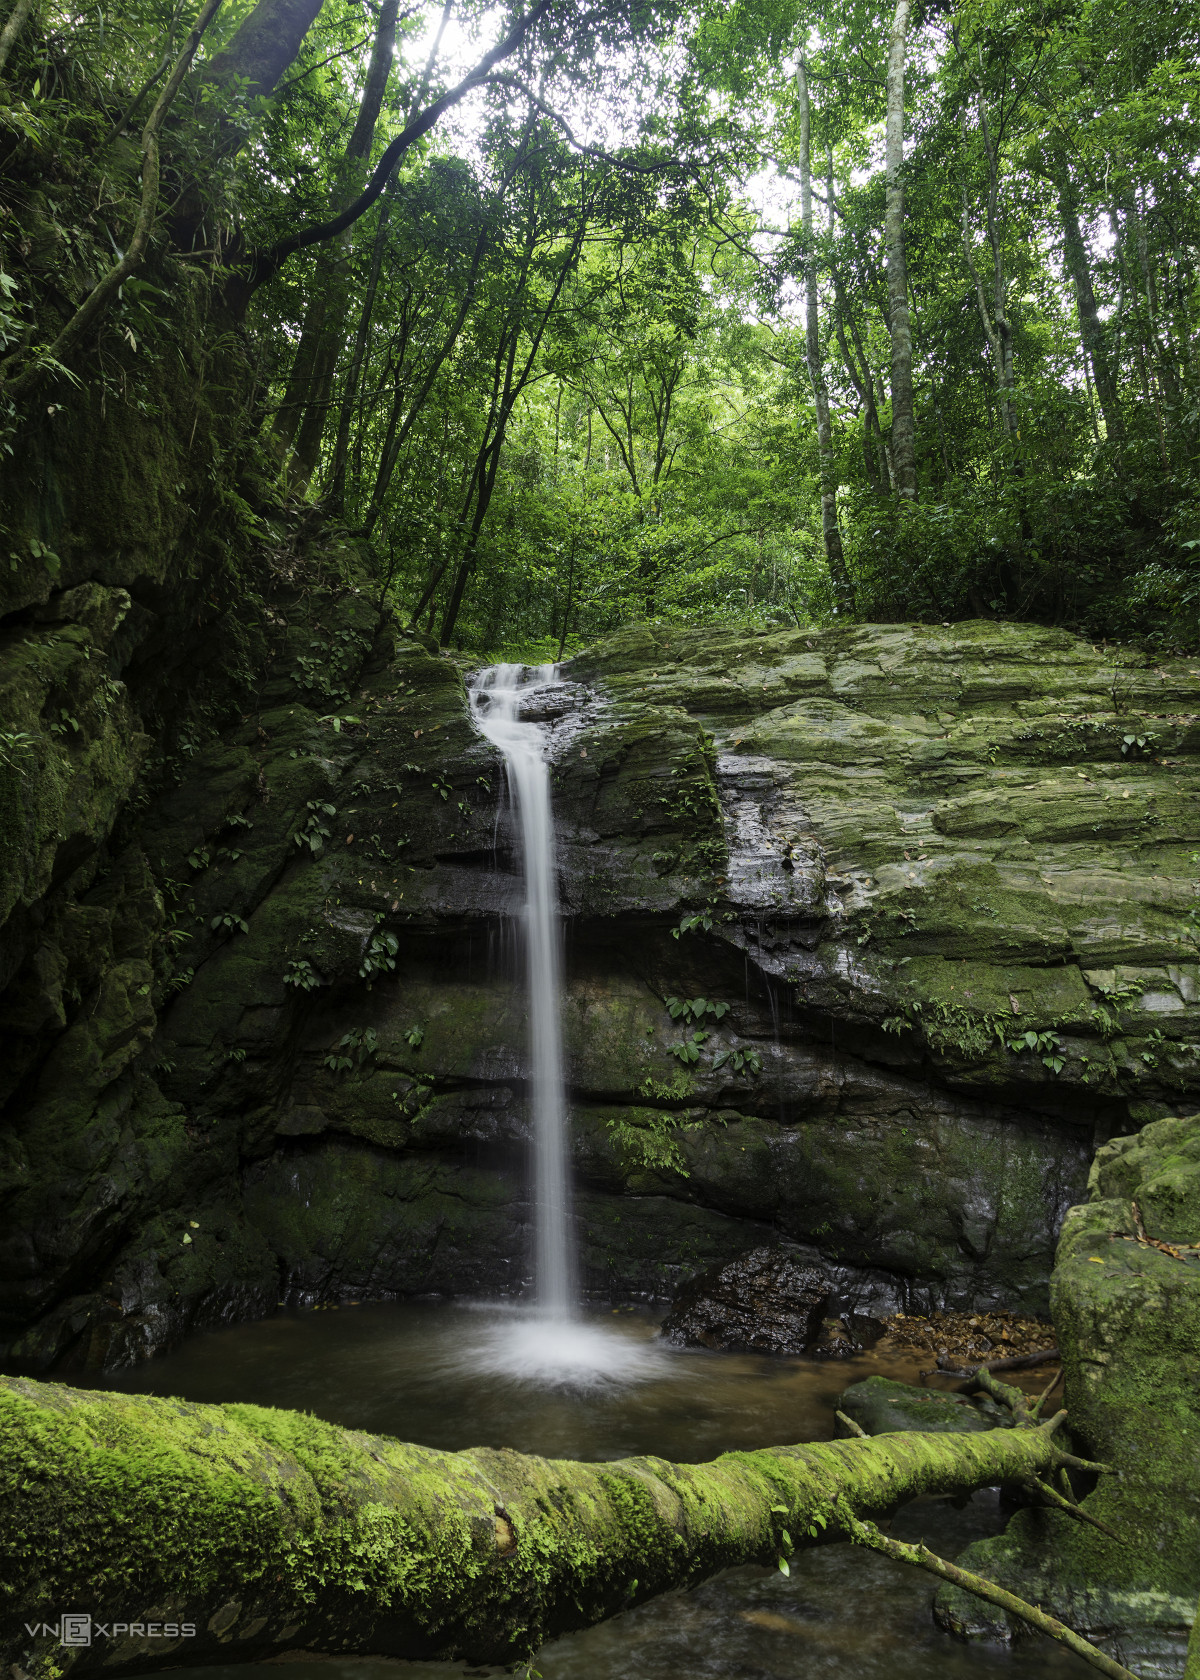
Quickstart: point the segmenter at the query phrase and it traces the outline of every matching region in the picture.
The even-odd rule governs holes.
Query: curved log
[[[90,1391],[7,1376],[0,1383],[0,1670],[16,1679],[103,1668],[110,1675],[185,1663],[250,1661],[297,1650],[500,1661],[528,1656],[546,1639],[741,1563],[771,1564],[798,1545],[847,1536],[851,1520],[880,1514],[920,1494],[958,1494],[1003,1481],[1020,1483],[1069,1461],[1052,1440],[1055,1424],[971,1434],[902,1434],[727,1454],[708,1464],[683,1466],[648,1456],[601,1464],[546,1460],[506,1450],[437,1451],[334,1426],[308,1415],[241,1404],[217,1405]],[[62,1645],[64,1612],[92,1618],[90,1645]]]

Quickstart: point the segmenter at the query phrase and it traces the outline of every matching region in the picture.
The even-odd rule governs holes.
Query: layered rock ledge
[[[584,1282],[593,1296],[666,1296],[680,1279],[765,1241],[783,1242],[830,1277],[839,1311],[1007,1306],[1044,1312],[1056,1233],[1098,1145],[1147,1121],[1193,1110],[1200,1095],[1199,669],[1087,644],[1064,632],[979,621],[945,627],[868,626],[757,635],[636,626],[570,664],[548,716],[569,946],[564,1005]],[[146,737],[92,705],[20,785],[5,863],[7,1106],[0,1249],[0,1322],[9,1360],[40,1368],[64,1354],[109,1364],[142,1357],[194,1326],[271,1310],[277,1300],[520,1290],[529,1275],[525,1019],[509,919],[520,893],[499,761],[471,723],[459,665],[381,622],[364,595],[350,589],[298,591],[279,606],[277,652],[253,705],[143,772]],[[2,667],[13,717],[36,719],[57,703],[68,664],[86,688],[99,668],[126,674],[138,646],[115,590],[99,590],[86,617],[34,628]]]

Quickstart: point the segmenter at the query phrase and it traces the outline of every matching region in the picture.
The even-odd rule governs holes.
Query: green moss
[[[1133,1138],[1119,1139],[1099,1152],[1091,1183],[1091,1202],[1071,1209],[1063,1228],[1051,1289],[1052,1310],[1066,1369],[1065,1399],[1073,1434],[1085,1455],[1111,1465],[1120,1473],[1102,1476],[1084,1507],[1120,1535],[1119,1541],[1047,1510],[1020,1512],[1003,1536],[970,1547],[963,1563],[1054,1611],[1083,1632],[1125,1628],[1130,1651],[1155,1649],[1155,1642],[1190,1627],[1200,1583],[1200,1408],[1193,1376],[1200,1356],[1200,1263],[1138,1243],[1132,1204],[1137,1199],[1153,1238],[1194,1233],[1200,1181],[1200,1117],[1157,1122]],[[995,1623],[949,1591],[938,1596],[944,1619],[981,1630]]]
[[[781,1545],[777,1506],[796,1535],[815,1528],[818,1514],[837,1532],[837,1498],[868,1514],[921,1491],[949,1492],[1048,1463],[1053,1445],[1039,1432],[1003,1431],[958,1439],[906,1436],[727,1455],[708,1465],[680,1465],[643,1457],[601,1466],[533,1458],[489,1449],[443,1453],[332,1426],[310,1416],[243,1405],[205,1406],[147,1397],[91,1393],[0,1377],[0,1570],[15,1587],[0,1653],[40,1679],[59,1656],[58,1646],[24,1636],[20,1619],[41,1620],[46,1602],[83,1605],[110,1622],[136,1604],[143,1619],[194,1621],[198,1636],[183,1647],[193,1662],[304,1647],[497,1661],[530,1654],[544,1638],[736,1563],[774,1561]],[[137,1636],[113,1637],[105,1651],[112,1667],[140,1656]],[[163,1640],[154,1654],[173,1656],[183,1643]]]

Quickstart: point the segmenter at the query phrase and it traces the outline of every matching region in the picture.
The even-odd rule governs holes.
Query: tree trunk
[[[298,53],[325,0],[259,0],[227,45],[202,67],[199,80],[218,94],[211,127],[212,149],[218,158],[233,155],[246,143],[251,127],[248,115],[251,100],[269,97]],[[196,180],[184,182],[168,220],[173,242],[185,249],[195,247],[203,225],[207,207]],[[232,115],[223,109],[229,89],[237,95],[238,103]]]
[[[348,235],[322,251],[318,259],[315,286],[327,296],[316,327],[316,339],[309,352],[309,370],[303,418],[297,430],[293,424],[296,440],[290,476],[300,485],[307,486],[317,465],[331,404],[336,366],[342,348],[348,305],[348,272],[350,243]],[[340,209],[361,187],[393,59],[399,0],[383,0],[356,122],[339,167],[339,178],[333,194],[333,209]],[[296,354],[299,364],[306,350],[303,338]]]
[[[993,269],[993,291],[992,308],[996,340],[998,393],[1005,434],[1018,441],[1018,426],[1014,407],[1015,387],[1012,328],[1007,309],[1007,279],[1003,250],[999,195],[999,154],[993,142],[981,82],[977,109],[988,174],[988,187],[986,205],[986,222]]]
[[[305,37],[321,9],[324,0],[260,0],[226,46],[211,59],[203,71],[203,81],[225,87],[232,81],[245,82],[244,97],[248,99],[269,97],[297,55]]]
[[[0,35],[0,71],[3,70],[13,46],[31,11],[31,0],[16,0]]]
[[[1067,268],[1074,284],[1081,339],[1091,370],[1096,392],[1108,437],[1114,441],[1122,440],[1124,432],[1117,382],[1108,354],[1103,323],[1099,315],[1078,212],[1078,197],[1064,167],[1059,173],[1056,181],[1058,209],[1064,238],[1064,254]]]
[[[853,593],[845,562],[837,516],[836,489],[828,392],[822,360],[819,329],[817,272],[813,219],[811,163],[811,106],[805,61],[801,54],[797,68],[797,85],[800,109],[800,151],[801,207],[804,247],[806,338],[806,358],[817,422],[823,545],[831,582],[841,611],[853,609]]]
[[[0,1576],[6,1587],[0,1663],[35,1680],[94,1671],[115,1676],[161,1665],[247,1662],[302,1651],[499,1663],[530,1656],[543,1641],[744,1562],[769,1566],[799,1543],[845,1538],[852,1521],[885,1512],[920,1494],[964,1494],[983,1485],[1022,1483],[1067,1461],[1052,1439],[1054,1424],[962,1434],[900,1434],[735,1453],[699,1466],[643,1457],[602,1464],[547,1460],[489,1448],[447,1453],[340,1428],[309,1415],[242,1404],[206,1405],[0,1377]],[[91,1644],[64,1647],[50,1628],[66,1610],[93,1618]]]
[[[299,428],[313,385],[315,359],[319,346],[328,301],[322,285],[325,276],[319,272],[309,300],[283,398],[275,419],[274,429],[283,445],[290,448]]]
[[[365,360],[391,215],[392,196],[390,192],[385,195],[380,209],[372,250],[371,264],[342,395],[326,504],[336,516],[345,512],[347,467],[349,459],[351,427]]]
[[[911,329],[904,234],[903,149],[906,40],[911,0],[896,0],[888,55],[885,149],[885,238],[892,359],[892,468],[899,495],[914,501],[917,495]]]

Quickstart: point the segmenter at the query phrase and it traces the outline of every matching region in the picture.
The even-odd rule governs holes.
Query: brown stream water
[[[656,1339],[654,1317],[630,1311],[601,1315],[617,1343],[622,1384],[550,1388],[498,1367],[492,1355],[516,1327],[519,1315],[499,1309],[429,1301],[280,1313],[269,1320],[197,1335],[172,1354],[104,1379],[102,1386],[210,1402],[238,1401],[308,1410],[333,1422],[449,1450],[485,1445],[595,1462],[648,1452],[681,1461],[704,1461],[725,1451],[832,1438],[836,1398],[845,1386],[875,1372],[912,1381],[917,1365],[868,1353],[843,1361],[780,1359],[668,1349]],[[928,1576],[843,1543],[798,1552],[789,1577],[753,1566],[728,1571],[690,1592],[672,1594],[542,1648],[533,1669],[547,1680],[923,1680],[1002,1680],[1079,1680],[1095,1671],[1051,1642],[1035,1636],[1008,1648],[964,1644],[936,1629],[929,1610],[935,1584]],[[984,1490],[961,1511],[940,1500],[917,1502],[897,1514],[890,1531],[953,1557],[968,1543],[1004,1526],[996,1492]],[[369,1659],[322,1661],[321,1680],[441,1680],[503,1673],[501,1669]],[[215,1680],[314,1680],[311,1662],[198,1669]]]

